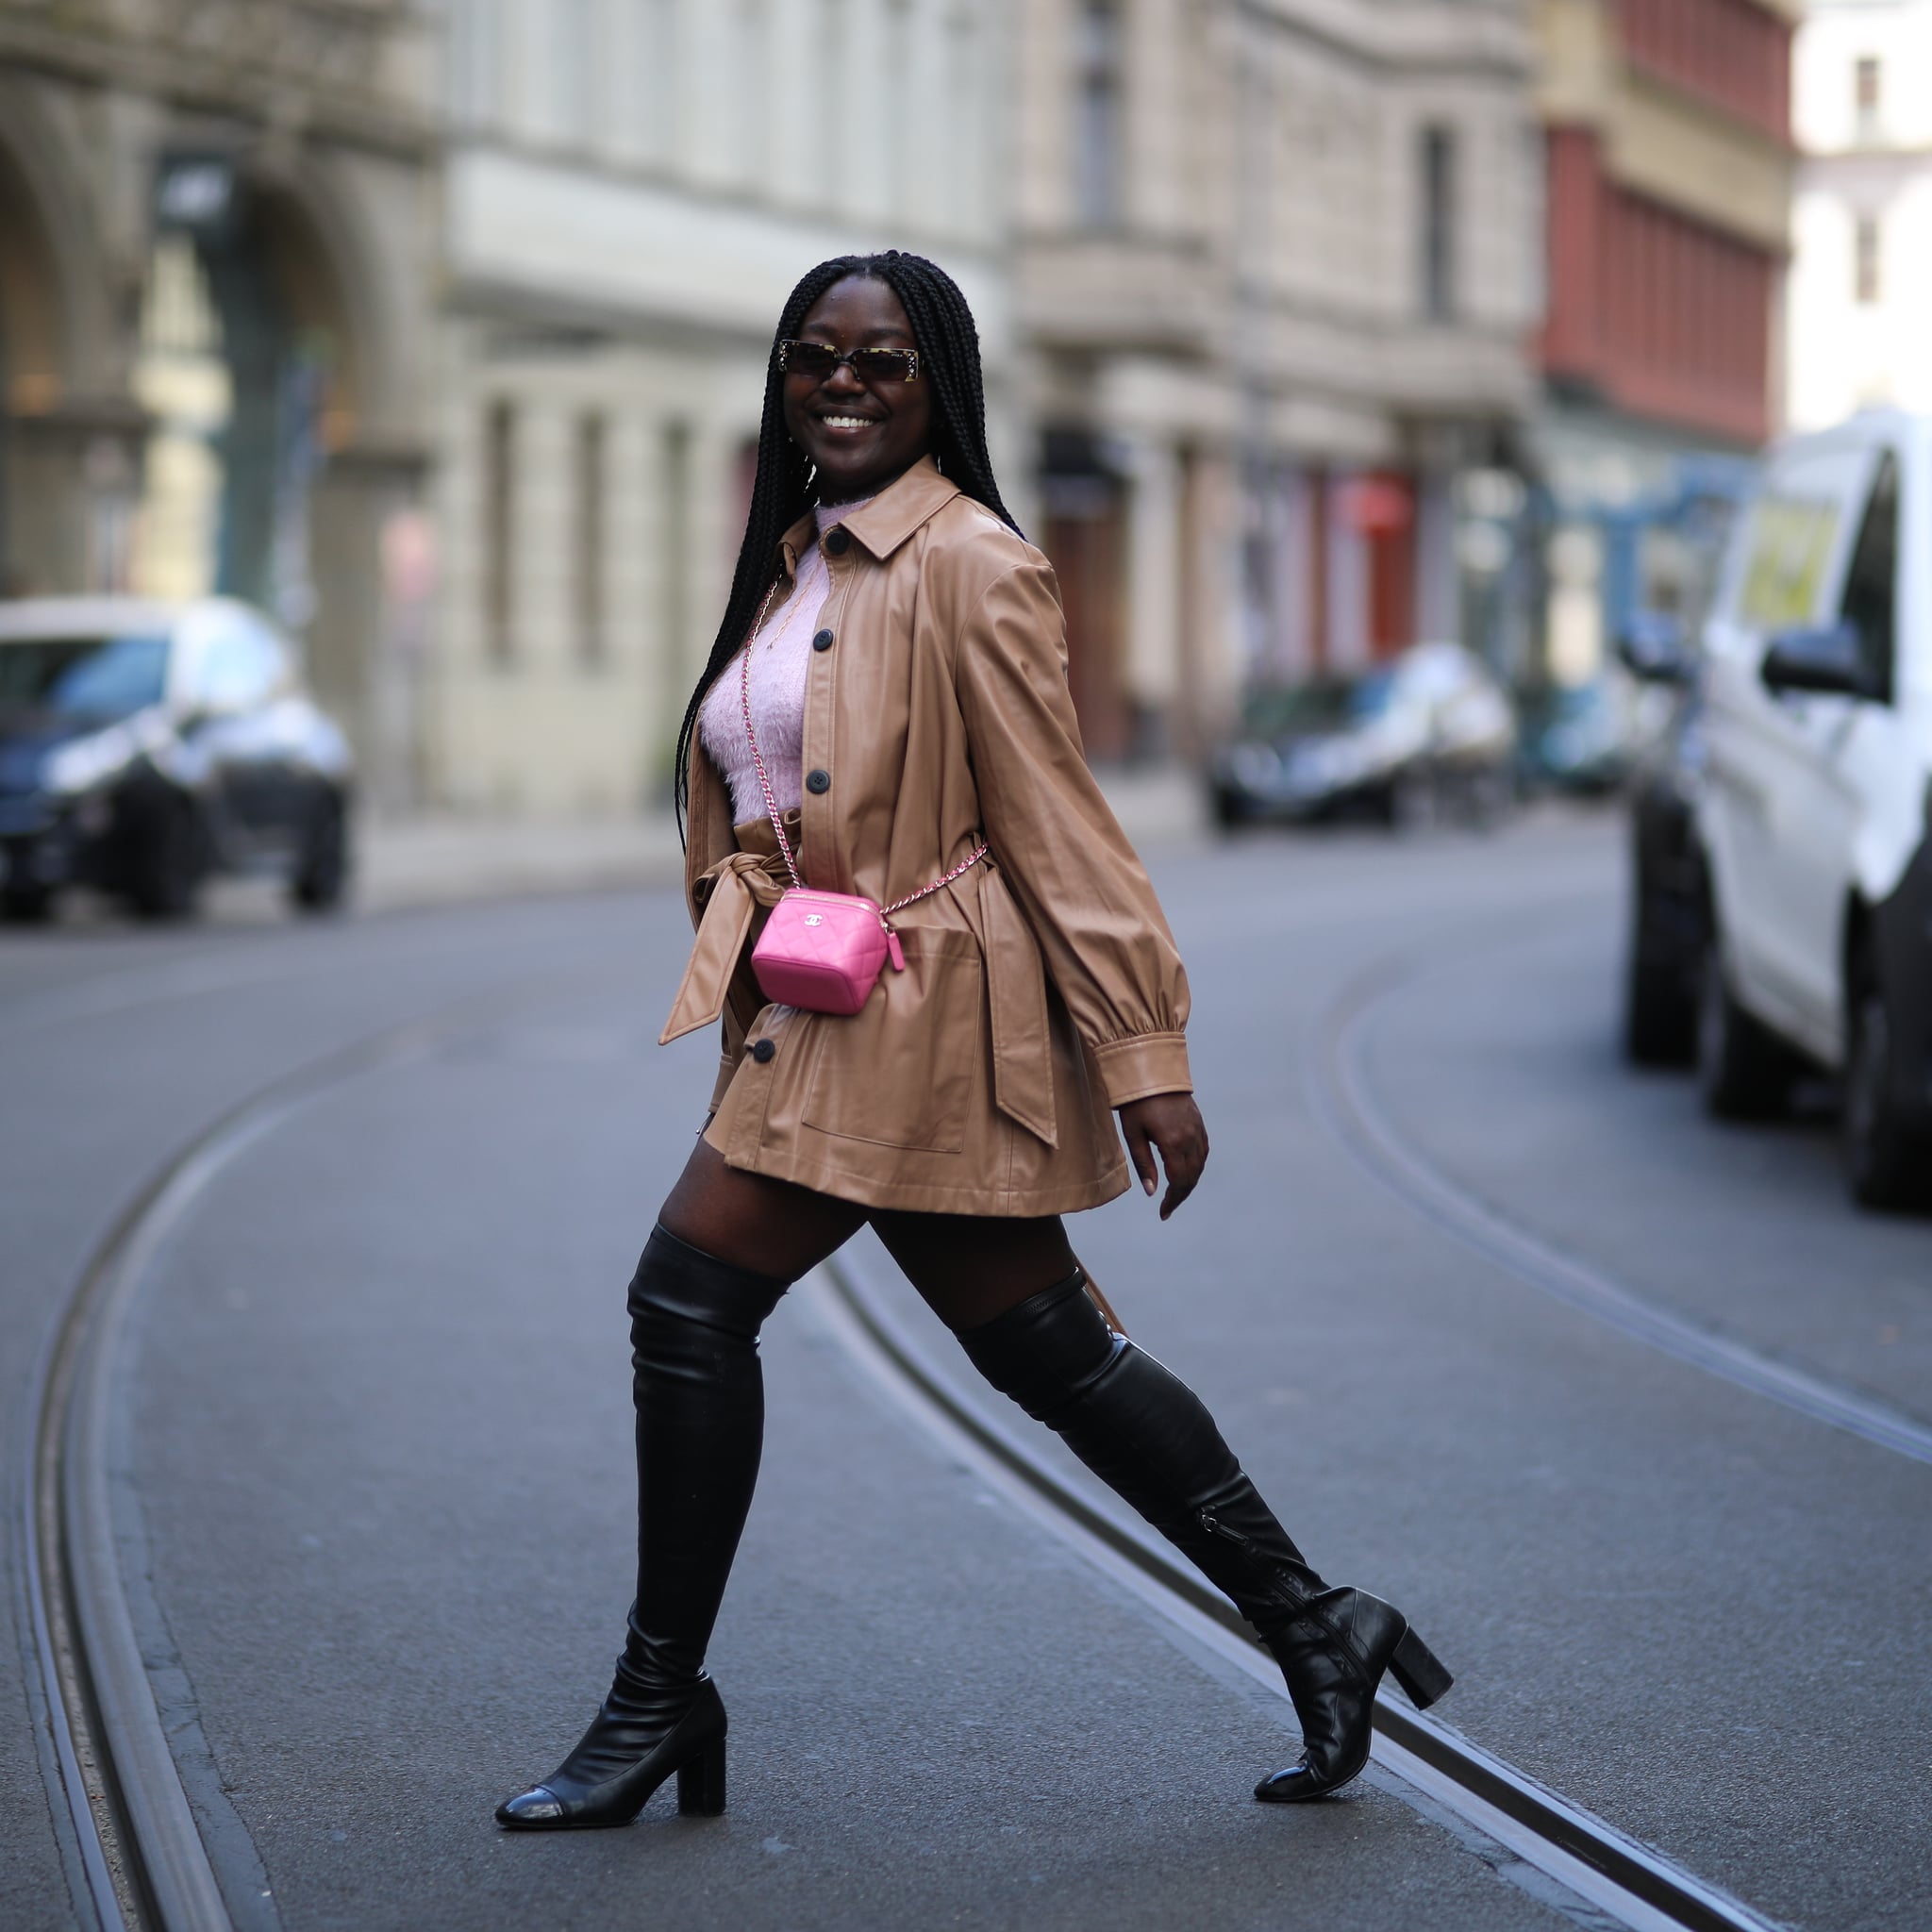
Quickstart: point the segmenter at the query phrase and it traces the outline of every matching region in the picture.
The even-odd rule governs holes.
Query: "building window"
[[[669,420],[661,427],[658,450],[659,508],[644,537],[662,562],[658,577],[659,689],[666,731],[659,741],[659,774],[668,788],[674,758],[674,733],[691,697],[692,682],[699,675],[711,640],[694,629],[691,564],[693,471],[693,434],[689,424]]]
[[[598,138],[596,101],[599,53],[592,0],[558,0],[549,33],[552,71],[551,130],[557,138],[574,145],[594,145]]]
[[[1422,293],[1424,314],[1433,322],[1453,321],[1457,311],[1456,236],[1457,217],[1457,142],[1454,130],[1437,125],[1423,130],[1419,150]]]
[[[641,93],[645,125],[642,146],[650,158],[662,163],[671,160],[677,151],[674,123],[676,111],[677,27],[675,0],[644,0],[641,33]]]
[[[500,109],[498,88],[501,64],[501,27],[498,0],[467,0],[452,8],[449,18],[450,46],[448,67],[452,109],[461,121],[487,124],[494,121]]]
[[[1861,306],[1874,305],[1879,301],[1881,280],[1879,223],[1874,215],[1861,214],[1857,217],[1855,230],[1855,300]]]
[[[1854,101],[1857,134],[1861,142],[1876,139],[1881,105],[1881,62],[1876,57],[1861,57],[1856,60],[1854,70]]]
[[[1079,14],[1076,79],[1074,188],[1078,218],[1088,225],[1104,226],[1115,225],[1122,216],[1123,30],[1120,7],[1115,0],[1087,0]]]
[[[500,399],[490,406],[485,425],[482,516],[482,574],[485,648],[491,662],[508,667],[514,656],[513,640],[516,422],[513,404]]]
[[[947,86],[942,97],[949,119],[949,133],[943,148],[948,159],[941,175],[948,200],[947,217],[958,229],[971,231],[976,225],[979,204],[982,99],[978,86],[979,40],[976,21],[971,14],[958,13],[948,22]]]
[[[575,510],[574,601],[578,656],[587,666],[597,666],[605,659],[607,639],[605,598],[606,553],[606,427],[603,416],[591,413],[581,418],[576,426],[575,457]]]
[[[886,0],[883,26],[883,83],[881,106],[885,156],[885,181],[889,207],[894,217],[903,219],[911,211],[908,176],[911,161],[913,106],[910,99],[913,83],[910,13],[906,0]]]
[[[736,0],[726,16],[729,40],[726,68],[729,77],[726,158],[737,179],[757,191],[765,187],[768,173],[767,146],[773,106],[770,96],[771,27],[764,0]]]
[[[846,72],[850,53],[846,0],[817,0],[813,55],[818,83],[827,97],[835,96]],[[845,116],[835,112],[817,117],[809,148],[818,167],[817,184],[824,201],[837,207],[848,198],[851,184],[846,177],[850,138]]]

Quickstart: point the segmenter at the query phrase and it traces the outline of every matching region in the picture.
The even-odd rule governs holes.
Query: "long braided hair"
[[[891,289],[906,311],[933,396],[931,450],[947,477],[1017,532],[1019,527],[1000,497],[987,449],[982,370],[977,330],[964,295],[947,274],[924,257],[892,249],[879,254],[841,256],[816,265],[795,285],[781,312],[769,358],[754,488],[726,610],[680,725],[675,753],[675,799],[680,836],[684,834],[691,754],[703,698],[714,680],[737,654],[778,570],[777,550],[782,536],[816,501],[812,467],[785,428],[778,342],[796,336],[812,307],[836,283],[851,277],[875,278]]]

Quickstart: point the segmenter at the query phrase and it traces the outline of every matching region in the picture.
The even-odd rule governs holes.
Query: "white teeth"
[[[825,426],[836,428],[863,428],[871,426],[871,420],[847,416],[828,417],[821,418]]]

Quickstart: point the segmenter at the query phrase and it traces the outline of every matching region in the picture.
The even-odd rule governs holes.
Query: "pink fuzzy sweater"
[[[750,641],[749,702],[759,749],[781,813],[802,805],[803,719],[812,636],[832,586],[822,545],[816,543],[801,558],[791,593],[768,613],[763,627]],[[735,657],[707,695],[699,716],[703,746],[728,783],[736,823],[766,817],[766,806],[745,732],[741,697],[741,659]],[[814,508],[820,536],[861,506],[861,502]]]

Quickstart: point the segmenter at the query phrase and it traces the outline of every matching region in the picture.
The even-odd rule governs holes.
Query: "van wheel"
[[[1632,942],[1624,970],[1624,1046],[1627,1059],[1640,1066],[1684,1067],[1695,1061],[1698,1031],[1698,1004],[1686,994],[1683,971],[1642,959],[1639,944]]]
[[[1790,1052],[1759,1022],[1740,1007],[1730,991],[1722,964],[1722,947],[1713,921],[1701,959],[1695,1045],[1697,1076],[1706,1110],[1714,1117],[1730,1120],[1761,1120],[1776,1115],[1785,1105],[1796,1070]]]
[[[1849,1190],[1858,1205],[1875,1208],[1907,1208],[1924,1205],[1932,1191],[1932,1134],[1903,1118],[1894,1091],[1890,1017],[1882,986],[1870,967],[1861,962],[1852,991],[1841,1121],[1841,1144]]]

